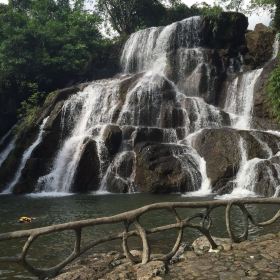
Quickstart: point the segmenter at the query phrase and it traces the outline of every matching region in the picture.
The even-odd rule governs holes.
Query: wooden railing
[[[267,226],[277,221],[280,217],[280,198],[271,199],[257,198],[251,199],[225,201],[187,202],[157,203],[110,217],[99,218],[79,221],[39,228],[8,233],[0,234],[0,247],[2,242],[9,240],[26,238],[26,241],[19,256],[13,257],[0,257],[0,262],[10,263],[12,262],[20,264],[27,270],[41,279],[54,277],[67,265],[87,251],[103,243],[114,240],[122,240],[122,246],[125,256],[133,263],[141,262],[143,264],[155,259],[159,260],[168,261],[175,255],[179,248],[182,241],[184,229],[189,228],[196,229],[208,239],[213,249],[217,249],[217,245],[211,235],[210,230],[212,223],[211,214],[213,210],[221,207],[225,208],[225,218],[227,231],[230,239],[234,242],[240,242],[248,239],[249,223],[259,227]],[[40,236],[64,231],[72,229],[75,233],[75,242],[73,252],[62,262],[54,267],[47,269],[42,269],[36,268],[29,263],[27,259],[27,255],[32,244]],[[173,229],[178,230],[178,234],[175,244],[169,253],[156,258],[152,257],[150,247],[148,236],[152,234],[166,231]],[[123,224],[124,231],[95,240],[91,243],[83,247],[81,245],[83,229],[89,227],[94,227],[107,224],[117,224],[119,223]],[[145,229],[140,222],[140,217],[146,213],[155,210],[165,210],[172,213],[176,219],[174,223],[149,229]],[[257,222],[246,207],[247,205],[258,205],[262,204],[279,206],[279,209],[273,217],[267,221]],[[233,229],[231,219],[231,211],[233,206],[237,207],[241,210],[244,230],[241,235],[237,236]],[[142,257],[141,261],[131,254],[128,244],[128,238],[133,236],[139,236],[142,242]],[[187,209],[203,209],[191,217],[183,218],[179,215],[177,210],[182,208]],[[129,230],[131,225],[134,225],[135,230]]]

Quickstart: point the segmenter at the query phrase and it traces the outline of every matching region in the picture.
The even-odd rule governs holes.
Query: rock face
[[[238,57],[239,52],[243,53],[246,45],[245,35],[248,25],[248,20],[243,14],[231,12],[229,13],[222,13],[215,18],[207,17],[200,24],[200,40],[199,45],[203,48],[192,48],[187,50],[181,47],[167,54],[169,60],[168,77],[178,85],[178,88],[188,96],[201,96],[206,102],[214,105],[218,104],[221,90],[221,86],[226,77],[228,67],[231,67],[238,71],[240,67],[240,63]],[[235,63],[232,64],[232,57],[235,57]]]
[[[261,161],[261,162],[257,164],[256,169],[256,181],[257,181],[255,189],[256,193],[257,193],[263,196],[268,197],[274,196],[276,194],[280,195],[279,194],[279,187],[280,183],[278,169],[280,161],[280,159],[278,155],[277,157],[275,157],[270,160]]]
[[[256,158],[265,160],[259,162],[254,169],[254,174],[250,175],[255,176],[257,185],[255,190],[258,194],[265,195],[273,195],[275,192],[275,185],[271,184],[271,177],[268,175],[267,169],[261,167],[266,166],[273,165],[273,162],[278,160],[278,157],[270,160],[265,159],[271,155],[276,155],[279,149],[279,138],[280,137],[263,132],[240,131],[227,128],[223,129],[206,129],[193,138],[193,146],[206,161],[206,171],[214,190],[219,193],[228,193],[230,188],[234,188],[232,184],[227,185],[227,182],[234,180],[245,156],[247,161],[249,161]],[[279,176],[275,173],[278,166],[274,166],[274,177],[276,178]],[[262,169],[263,174],[260,173]]]
[[[72,187],[72,192],[83,192],[94,191],[98,190],[100,182],[100,165],[97,148],[97,145],[95,141],[91,139],[86,139],[84,145],[80,160],[76,170],[74,181]]]
[[[202,28],[204,36],[203,45],[211,48],[222,49],[237,48],[241,46],[245,43],[245,37],[244,35],[247,29],[248,25],[248,20],[243,14],[234,12],[226,12],[228,13],[222,12],[218,17],[214,19],[210,17],[206,17]]]
[[[249,56],[250,54],[253,60],[253,67],[257,67],[262,65],[268,61],[272,56],[273,52],[273,45],[275,36],[275,32],[270,28],[260,23],[256,25],[255,30],[250,32],[246,33],[246,38],[247,46],[249,50]]]
[[[0,138],[5,135],[6,132],[15,124],[17,120],[16,111],[21,101],[21,97],[17,94],[13,92],[9,92],[9,94],[0,94]]]
[[[280,126],[279,122],[274,117],[271,111],[271,106],[269,103],[267,89],[267,83],[271,73],[275,68],[277,64],[277,59],[268,62],[264,67],[261,75],[256,85],[254,97],[254,105],[253,112],[254,126],[259,129],[280,130]]]
[[[136,171],[135,182],[141,192],[162,193],[179,192],[194,191],[198,189],[201,183],[201,176],[197,164],[194,159],[189,153],[188,155],[185,147],[165,144],[159,144],[147,143],[143,143],[138,145],[135,148],[137,157],[136,164]]]
[[[113,156],[117,153],[122,141],[122,132],[119,126],[113,125],[108,125],[104,130],[103,135],[103,139],[104,143],[107,148],[109,153]]]
[[[133,179],[133,174],[135,167],[135,155],[133,151],[129,151],[127,152],[123,152],[117,155],[109,168],[105,178],[104,182],[106,182],[107,190],[114,193],[127,193],[135,191],[135,184]]]
[[[61,140],[60,136],[61,132],[60,122],[61,118],[62,107],[66,99],[72,95],[85,88],[86,84],[82,84],[73,87],[60,90],[50,94],[39,114],[36,123],[22,131],[19,132],[16,140],[15,149],[11,152],[6,160],[0,168],[0,191],[3,191],[7,186],[14,176],[15,171],[18,167],[24,151],[35,141],[38,131],[38,127],[47,116],[49,116],[48,122],[45,126],[45,132],[43,136],[43,140],[33,152],[24,169],[18,185],[15,185],[14,192],[18,194],[26,193],[34,191],[38,178],[44,174],[46,170],[50,168],[52,161],[56,154]]]

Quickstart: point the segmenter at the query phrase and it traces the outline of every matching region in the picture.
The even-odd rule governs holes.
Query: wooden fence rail
[[[122,213],[114,216],[101,218],[84,220],[39,228],[0,234],[0,243],[9,240],[26,238],[26,241],[19,256],[13,257],[0,257],[0,262],[21,264],[27,270],[40,279],[50,278],[56,276],[64,267],[87,251],[105,242],[116,240],[122,240],[122,246],[125,256],[133,263],[139,262],[139,260],[131,254],[128,244],[128,238],[134,236],[139,236],[142,242],[142,257],[140,261],[143,264],[155,259],[159,260],[168,261],[175,255],[179,248],[182,241],[184,229],[189,228],[196,229],[208,239],[213,249],[217,249],[217,245],[211,235],[210,230],[213,225],[211,215],[213,210],[221,207],[225,208],[225,218],[227,231],[230,239],[234,242],[242,242],[248,238],[249,227],[249,223],[259,227],[267,226],[277,221],[280,217],[280,198],[255,198],[249,199],[225,201],[185,202],[171,202],[151,204],[138,209]],[[63,261],[54,267],[47,269],[42,269],[36,268],[28,262],[27,257],[30,248],[34,241],[40,236],[64,231],[72,229],[75,233],[75,243],[72,253]],[[153,259],[150,249],[148,235],[166,231],[172,229],[178,230],[178,235],[175,244],[168,254]],[[91,227],[108,224],[118,224],[120,223],[124,225],[124,231],[96,240],[84,247],[81,246],[82,236],[82,230],[87,227]],[[165,210],[172,213],[176,219],[174,223],[149,229],[145,229],[140,222],[140,218],[143,214],[156,210]],[[272,218],[266,221],[257,222],[246,206],[251,205],[261,205],[278,205],[279,209]],[[232,228],[231,215],[231,211],[233,206],[237,207],[241,210],[243,222],[244,230],[241,235],[237,236]],[[199,209],[201,211],[191,217],[183,218],[179,215],[177,209]],[[134,225],[134,230],[129,229],[131,225]]]

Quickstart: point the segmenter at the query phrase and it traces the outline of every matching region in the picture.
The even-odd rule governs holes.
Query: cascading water
[[[1,166],[7,158],[11,152],[14,148],[15,146],[15,139],[12,139],[10,142],[4,149],[0,154],[0,168]]]
[[[181,47],[188,49],[199,46],[200,40],[200,26],[203,20],[199,17],[192,17],[192,18],[183,20],[183,21],[174,23],[165,27],[152,28],[143,30],[132,34],[126,43],[121,58],[121,63],[124,73],[139,72],[150,70],[155,63],[162,58],[166,58],[168,52],[172,50],[176,44],[177,49]]]
[[[145,167],[164,174],[171,184],[174,178],[168,164],[170,159],[180,169],[182,180],[187,187],[178,186],[174,191],[188,190],[188,195],[197,196],[209,195],[212,191],[211,181],[208,177],[208,165],[194,145],[196,138],[206,129],[223,129],[229,126],[237,131],[246,129],[260,146],[264,156],[260,158],[250,158],[245,138],[240,137],[239,150],[241,157],[238,170],[232,180],[234,188],[231,194],[223,198],[246,195],[254,195],[258,165],[274,158],[276,153],[264,139],[250,130],[254,99],[255,86],[263,70],[259,69],[247,72],[242,72],[240,55],[229,58],[230,62],[227,66],[221,62],[217,63],[218,58],[217,52],[203,46],[202,33],[203,18],[194,17],[163,27],[155,27],[139,31],[131,35],[124,46],[121,58],[123,73],[116,78],[93,82],[83,90],[72,96],[64,103],[61,113],[61,145],[51,165],[50,171],[38,180],[36,191],[65,193],[75,191],[76,178],[89,141],[96,150],[99,187],[99,193],[115,190],[112,185],[117,186],[119,192],[136,192],[140,189],[136,182],[142,176],[137,171],[143,158],[151,160]],[[215,106],[218,96],[217,92],[219,87],[217,64],[219,64],[223,71],[235,77],[228,86],[223,110]],[[280,164],[276,161],[264,168],[276,192],[279,192]],[[22,170],[36,145],[41,141],[43,125],[37,141],[25,152],[19,169],[9,188],[10,192],[17,183]],[[136,149],[137,144],[145,143],[149,145],[157,145],[159,155],[151,153],[152,147],[141,146]],[[114,132],[108,128],[117,130],[117,135],[112,142],[117,148],[112,152],[107,137],[114,137]]]
[[[14,190],[13,189],[18,182],[21,176],[21,174],[25,166],[27,161],[30,157],[35,148],[41,143],[44,131],[44,128],[47,122],[48,118],[48,117],[44,119],[39,129],[39,131],[38,135],[36,139],[30,147],[25,151],[23,155],[19,166],[16,172],[14,177],[10,183],[8,185],[4,193],[10,193]]]
[[[254,92],[254,88],[257,81],[261,74],[263,69],[258,69],[253,71],[242,74],[233,80],[229,87],[227,91],[227,98],[225,104],[225,111],[233,115],[233,127],[237,129],[250,129],[251,125],[252,110],[253,106]]]
[[[14,127],[12,127],[0,140],[0,168],[4,162],[8,157],[11,152],[15,147],[15,139],[12,134],[13,134]]]
[[[251,129],[251,123],[254,99],[254,89],[255,85],[262,73],[264,69],[258,69],[245,73],[239,74],[230,84],[227,91],[227,96],[224,108],[226,112],[230,113],[232,118],[233,127],[237,129]],[[275,157],[272,150],[266,142],[259,138],[257,134],[254,131],[250,133],[256,140],[260,144],[261,148],[266,154],[264,158],[253,158],[248,161],[248,148],[245,143],[241,136],[240,143],[241,162],[240,165],[239,170],[234,181],[236,186],[231,193],[223,196],[218,196],[218,198],[230,198],[251,196],[255,196],[255,189],[258,179],[259,173],[258,166],[264,162]],[[264,166],[265,172],[264,172],[269,179],[267,180],[269,183],[275,190],[274,196],[279,196],[280,170],[280,166],[277,162],[271,166]],[[279,37],[277,33],[274,42],[272,60],[276,58],[279,52]],[[274,131],[268,131],[268,132],[278,136],[278,133]],[[273,167],[276,172],[271,171]]]
[[[275,37],[275,40],[273,46],[273,52],[272,59],[276,59],[278,55],[279,51],[280,41],[279,39],[280,33],[277,33]]]
[[[93,138],[97,143],[99,152],[99,159],[102,159],[101,151],[102,147],[101,139],[98,139],[102,133],[103,126],[111,122],[116,109],[119,91],[118,90],[118,80],[102,80],[104,81],[94,82],[83,91],[70,98],[64,105],[63,109],[64,110],[62,123],[67,122],[62,126],[66,128],[73,122],[71,135],[65,140],[55,159],[52,170],[48,175],[44,176],[39,179],[39,184],[44,191],[53,192],[70,192],[76,169],[79,162],[86,138]],[[96,128],[100,131],[97,135],[93,135]]]

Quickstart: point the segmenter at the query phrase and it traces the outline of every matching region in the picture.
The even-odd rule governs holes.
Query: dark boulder
[[[147,128],[137,128],[135,132],[134,142],[134,146],[135,145],[141,142],[163,142],[164,138],[164,130],[159,128],[149,128],[145,127]]]
[[[100,163],[98,155],[98,150],[96,141],[90,139],[86,139],[82,150],[80,159],[75,174],[74,181],[71,187],[71,191],[76,192],[85,192],[98,190],[100,183]]]
[[[244,15],[240,13],[232,12],[223,12],[218,15],[214,17],[208,16],[205,17],[204,22],[202,26],[203,34],[203,40],[202,45],[206,47],[221,49],[230,49],[230,48],[238,50],[238,48],[245,44],[245,33],[247,29],[248,25],[248,18]]]
[[[201,176],[197,164],[186,147],[173,144],[142,143],[141,143],[135,147],[136,157],[136,166],[135,183],[140,192],[159,193],[182,192],[197,190],[201,184]]]
[[[112,117],[112,122],[114,123],[118,122],[119,116],[127,97],[128,92],[133,89],[133,88],[142,77],[143,75],[143,73],[136,73],[138,74],[126,75],[120,77],[119,94],[119,99],[117,105],[116,103],[116,108]]]
[[[246,43],[249,53],[249,54],[252,58],[253,62],[253,68],[258,67],[262,65],[272,58],[273,50],[273,45],[275,37],[275,33],[274,30],[268,27],[261,23],[257,24],[254,30],[246,33]]]
[[[280,157],[276,156],[269,160],[265,160],[258,163],[255,168],[255,178],[256,182],[254,191],[258,194],[262,196],[269,197],[276,195],[280,196],[280,182],[279,177],[280,161]]]
[[[239,151],[239,143],[240,137],[237,131],[230,129],[206,129],[199,133],[193,141],[193,146],[198,152],[206,161],[207,173],[212,185],[215,185],[220,179],[229,178],[235,175],[239,167],[239,164],[241,160],[241,155]]]
[[[36,186],[37,180],[40,176],[44,175],[45,169],[45,163],[44,159],[40,158],[36,158],[32,157],[27,161],[25,166],[23,170],[22,171],[20,179],[18,183],[14,186],[13,193],[16,194],[22,194],[34,192],[36,190]]]
[[[114,159],[109,168],[105,177],[104,184],[106,184],[106,189],[111,192],[116,193],[126,193],[135,191],[135,188],[133,180],[133,174],[135,167],[135,154],[131,151],[127,151],[116,155],[115,159]]]
[[[203,98],[207,103],[215,104],[221,84],[225,78],[226,64],[219,55],[219,51],[212,49],[178,49],[177,51],[169,54],[168,58],[169,70],[168,77],[175,82],[181,92],[182,92],[187,96],[197,96]]]
[[[119,126],[115,125],[107,125],[104,130],[103,133],[102,138],[107,149],[110,155],[113,156],[117,153],[120,147],[122,140],[122,131]]]

